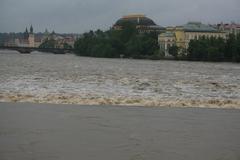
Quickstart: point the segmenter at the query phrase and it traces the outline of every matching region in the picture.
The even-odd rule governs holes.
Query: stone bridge
[[[60,54],[73,53],[74,51],[74,49],[67,49],[51,48],[39,48],[23,47],[14,47],[0,46],[0,49],[14,50],[19,52],[23,54],[28,54],[34,51],[44,52],[48,52],[56,54]]]

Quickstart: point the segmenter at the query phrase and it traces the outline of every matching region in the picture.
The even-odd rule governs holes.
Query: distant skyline
[[[22,32],[32,24],[34,28],[34,32],[44,32],[46,27],[50,32],[53,30],[58,33],[82,33],[90,30],[94,30],[98,29],[105,30],[109,29],[116,21],[124,15],[133,14],[144,14],[148,17],[154,20],[157,24],[165,27],[185,24],[189,21],[200,21],[204,23],[209,23],[214,24],[222,22],[230,23],[232,21],[239,23],[240,21],[240,0],[182,0],[140,0],[136,1],[130,0],[124,0],[120,1],[112,0],[0,0],[0,32]]]

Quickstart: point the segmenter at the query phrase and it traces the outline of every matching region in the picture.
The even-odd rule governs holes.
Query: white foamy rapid
[[[0,51],[0,102],[27,102],[50,103],[83,104],[100,104],[123,105],[156,106],[185,107],[233,108],[240,108],[240,65],[231,63],[214,63],[194,62],[172,61],[159,61],[139,60],[117,59],[102,59],[79,57],[70,54],[62,55],[58,55],[35,52],[35,53],[25,55],[10,51]]]

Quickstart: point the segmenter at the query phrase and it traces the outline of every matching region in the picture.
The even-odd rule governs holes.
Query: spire
[[[31,24],[30,28],[30,32],[32,35],[33,31],[33,28]]]
[[[26,28],[26,29],[23,35],[24,37],[24,39],[28,39],[29,35],[27,27]]]
[[[49,33],[46,27],[45,32],[47,35]]]

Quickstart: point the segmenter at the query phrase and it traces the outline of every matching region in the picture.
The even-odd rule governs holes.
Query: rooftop
[[[174,37],[175,35],[175,33],[167,31],[167,32],[160,34],[161,37]]]
[[[127,15],[122,17],[123,19],[134,18],[145,17],[145,15],[141,14],[130,14],[132,15]]]
[[[125,22],[129,22],[136,25],[150,26],[154,26],[156,25],[154,21],[144,15],[140,14],[132,14],[134,15],[130,15],[124,16],[118,20],[117,21],[115,24],[117,26],[122,26]]]
[[[139,29],[144,29],[142,28],[149,30],[154,30],[158,31],[166,29],[165,28],[161,26],[157,25],[156,24],[153,20],[149,18],[142,14],[130,14],[132,15],[128,15],[124,16],[118,20],[117,21],[114,25],[114,27],[120,27],[124,26],[125,23],[130,23],[135,25]]]
[[[218,32],[218,30],[208,25],[204,24],[203,24],[200,22],[188,22],[188,23],[182,26],[185,31],[194,32]]]

